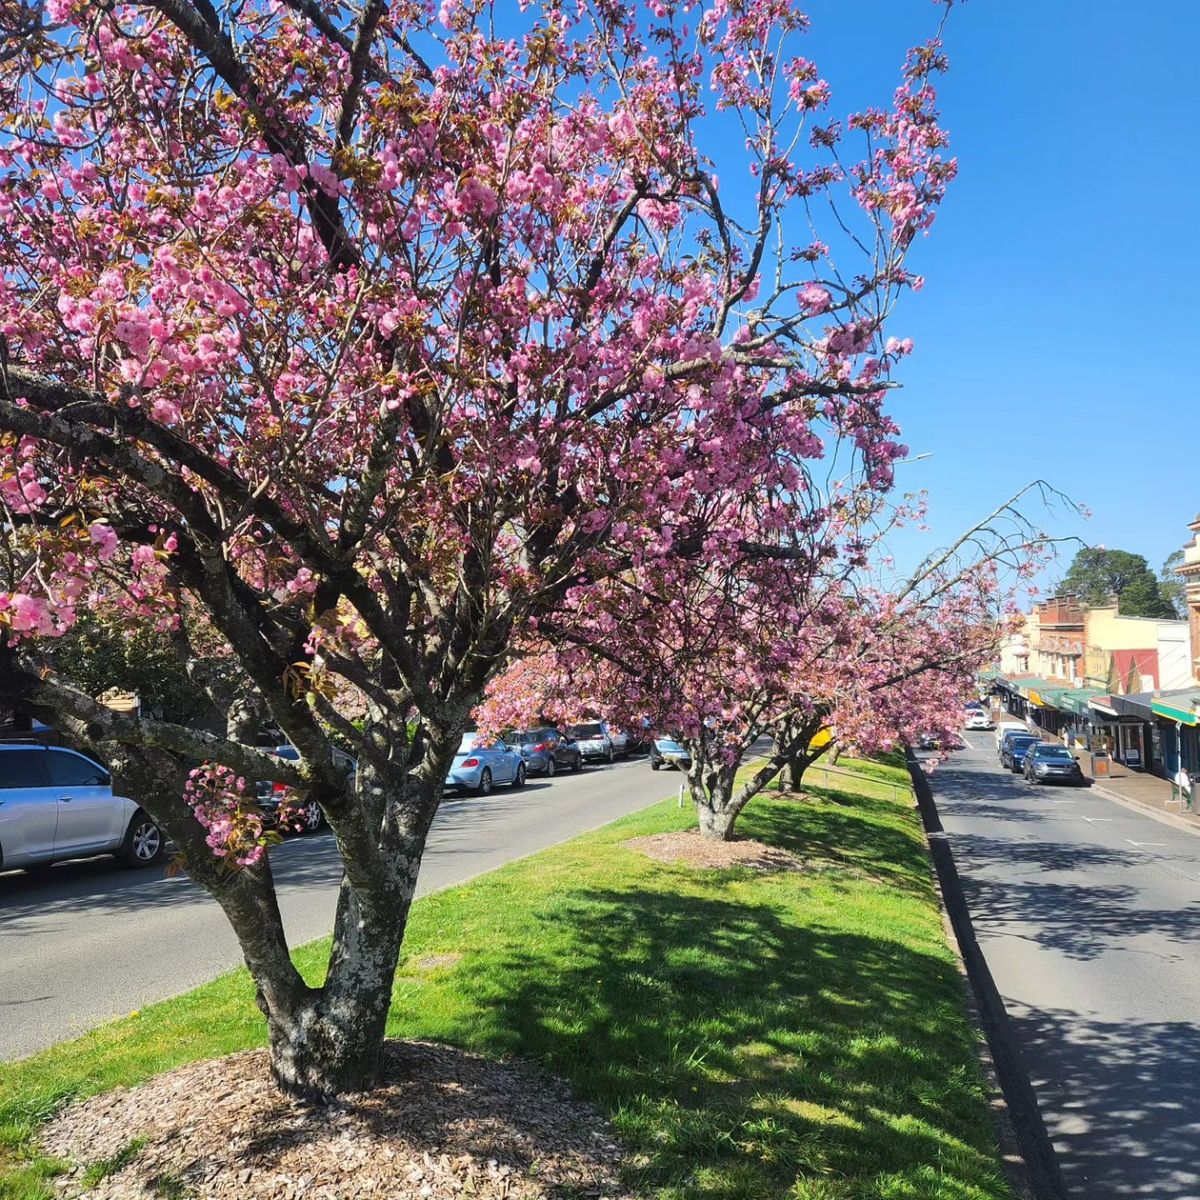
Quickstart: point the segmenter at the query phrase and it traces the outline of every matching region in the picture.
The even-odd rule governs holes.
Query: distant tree
[[[71,630],[53,646],[48,663],[54,671],[69,676],[75,684],[94,696],[113,687],[136,693],[147,711],[156,715],[166,715],[189,724],[211,719],[214,710],[204,694],[197,689],[175,649],[171,635],[151,628],[123,628],[91,612],[79,615]]]
[[[1114,596],[1120,597],[1120,612],[1129,616],[1172,618],[1177,615],[1171,601],[1162,593],[1158,579],[1151,570],[1144,556],[1117,549],[1083,548],[1076,555],[1061,585],[1060,591],[1077,594],[1084,603],[1093,605],[1104,604]]]
[[[1176,549],[1164,562],[1160,572],[1159,587],[1160,593],[1171,605],[1180,618],[1186,617],[1188,609],[1186,597],[1186,587],[1181,577],[1176,572],[1176,568],[1184,562],[1184,553],[1182,549]]]

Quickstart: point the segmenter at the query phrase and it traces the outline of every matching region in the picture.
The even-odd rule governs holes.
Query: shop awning
[[[1100,698],[1105,694],[1091,689],[1069,689],[1062,694],[1059,705],[1064,711],[1069,711],[1079,715],[1086,715],[1093,699]]]
[[[1186,697],[1177,698],[1171,697],[1170,701],[1157,697],[1152,700],[1151,707],[1152,711],[1155,715],[1178,723],[1182,725],[1193,726],[1197,725],[1198,715],[1195,707],[1183,707],[1189,703]],[[1191,703],[1195,703],[1194,696]]]
[[[1113,707],[1118,715],[1134,717],[1148,722],[1154,719],[1152,704],[1155,693],[1149,692],[1124,695],[1115,695],[1111,697]]]
[[[1040,707],[1049,707],[1053,704],[1046,698],[1063,689],[1048,680],[1034,676],[1025,676],[1016,681],[1019,694],[1026,698],[1032,703]]]
[[[1004,690],[1014,693],[1020,693],[1022,688],[1039,677],[1027,674],[1009,677],[1001,675],[994,678],[994,684]]]

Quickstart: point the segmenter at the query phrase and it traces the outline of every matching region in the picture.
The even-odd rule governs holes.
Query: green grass
[[[834,776],[801,804],[766,793],[742,817],[741,831],[807,856],[817,870],[764,876],[747,870],[697,871],[658,864],[622,846],[629,837],[692,825],[692,814],[667,802],[415,905],[394,992],[389,1034],[445,1041],[485,1053],[538,1058],[606,1112],[632,1153],[631,1184],[664,1200],[977,1200],[1007,1198],[957,971],[947,945],[904,769],[894,763],[846,764],[861,771],[857,778]],[[38,1124],[70,1098],[139,1080],[177,1064],[262,1043],[263,1029],[245,972],[237,972],[5,1069],[0,1080],[0,1199],[43,1200],[57,1165],[37,1156],[32,1140]],[[318,979],[328,947],[323,941],[297,951],[304,973]]]

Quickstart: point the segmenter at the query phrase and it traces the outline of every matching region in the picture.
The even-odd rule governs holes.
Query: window
[[[90,760],[78,755],[52,750],[48,755],[51,781],[56,787],[104,786],[109,782],[108,775],[104,769]]]
[[[45,750],[21,750],[0,753],[0,788],[8,789],[48,787],[48,781],[43,772],[42,765],[48,756]]]

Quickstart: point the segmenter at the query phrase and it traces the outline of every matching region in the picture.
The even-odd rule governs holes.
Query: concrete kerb
[[[1018,1200],[1066,1200],[1066,1188],[1022,1056],[1010,1029],[1007,1011],[977,941],[953,853],[938,812],[927,776],[910,749],[907,762],[943,905],[943,913],[964,974],[969,1009],[984,1037],[979,1050],[989,1086],[998,1142],[1010,1185]]]

